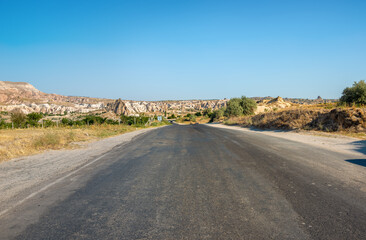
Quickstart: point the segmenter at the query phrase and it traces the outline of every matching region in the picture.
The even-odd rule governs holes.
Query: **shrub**
[[[219,120],[224,116],[226,110],[225,108],[221,108],[221,109],[216,110],[211,114],[210,118],[210,122],[213,122]]]
[[[62,118],[61,122],[63,125],[67,125],[72,126],[74,122],[70,119],[66,118]]]
[[[256,111],[257,106],[256,102],[252,99],[251,99],[244,96],[240,98],[234,98],[230,99],[227,103],[227,107],[225,112],[225,116],[230,117],[235,117],[243,115],[250,115],[254,114],[255,109]]]
[[[16,127],[20,127],[24,126],[24,125],[26,121],[26,115],[23,113],[19,111],[20,112],[13,112],[11,115],[11,121],[14,125]]]
[[[190,115],[189,120],[193,122],[196,122],[196,115]]]
[[[46,127],[51,127],[56,125],[53,121],[49,120],[43,120],[43,126]]]
[[[212,111],[212,109],[210,108],[208,108],[204,110],[202,114],[204,116],[206,116],[211,117]]]
[[[131,125],[141,126],[146,124],[149,120],[149,117],[145,116],[138,117],[134,116],[128,116],[122,115],[121,118],[121,123]]]
[[[33,144],[36,149],[53,148],[57,147],[60,144],[61,140],[60,136],[56,134],[48,133],[47,134],[40,136],[35,140]]]
[[[252,99],[248,98],[244,96],[242,96],[240,104],[243,110],[243,114],[246,115],[250,115],[254,114],[255,109],[256,111],[257,106],[256,102]]]
[[[82,121],[83,121],[87,124],[91,125],[96,124],[103,124],[107,119],[108,118],[104,118],[99,116],[89,115],[90,116],[86,116]]]
[[[118,125],[119,123],[119,121],[111,119],[108,119],[104,122],[107,124],[114,125]]]
[[[29,113],[27,116],[27,124],[31,125],[32,126],[38,126],[38,121],[42,119],[43,115],[44,114],[40,113],[32,112],[34,113]]]
[[[227,116],[241,116],[243,113],[243,109],[241,105],[241,99],[239,98],[231,98],[227,103],[227,105],[226,112],[225,112]]]
[[[4,129],[9,127],[9,124],[5,122],[5,120],[1,118],[0,119],[0,129]],[[11,128],[11,123],[10,126]]]
[[[343,90],[342,96],[340,99],[340,103],[345,103],[349,105],[355,104],[358,105],[366,105],[366,84],[364,80],[360,80],[359,82],[354,82],[354,83],[352,87],[348,87]]]
[[[176,118],[175,114],[172,114],[172,115],[167,118],[169,119],[175,119]]]

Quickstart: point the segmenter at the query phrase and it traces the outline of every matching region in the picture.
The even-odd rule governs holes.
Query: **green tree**
[[[62,118],[61,122],[63,125],[67,125],[72,126],[74,124],[73,120],[72,120],[68,118]]]
[[[44,120],[43,123],[44,127],[50,127],[55,126],[55,123],[53,121],[49,120]]]
[[[212,113],[212,109],[210,108],[206,108],[208,109],[203,110],[203,116],[207,116],[210,117]]]
[[[359,82],[354,82],[354,83],[352,87],[348,87],[343,90],[342,97],[340,98],[340,102],[343,103],[350,105],[353,104],[362,105],[366,105],[366,84],[364,80],[360,80]]]
[[[32,112],[34,113],[29,113],[27,116],[27,123],[31,125],[32,126],[36,126],[38,125],[38,121],[42,119],[43,115],[44,114],[40,113]]]
[[[16,127],[20,127],[24,126],[24,125],[26,121],[26,115],[23,113],[19,111],[15,112],[14,111],[11,115],[11,121],[14,125]]]
[[[175,119],[176,118],[175,114],[172,114],[172,115],[167,118],[169,119]]]
[[[256,111],[257,106],[256,102],[252,99],[248,98],[244,96],[242,96],[240,104],[243,110],[243,114],[246,115],[250,115],[254,114],[255,109]]]
[[[226,110],[225,108],[221,108],[217,110],[215,110],[212,114],[211,112],[210,118],[210,122],[212,122],[220,120],[220,117],[221,119],[224,115]]]
[[[0,117],[0,129],[5,128],[6,128],[7,124],[6,124],[5,120]]]
[[[243,113],[243,107],[241,105],[241,99],[239,98],[232,98],[227,102],[227,106],[225,114],[228,116],[241,116]]]

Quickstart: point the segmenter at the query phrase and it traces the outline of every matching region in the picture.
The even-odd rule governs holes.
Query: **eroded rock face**
[[[107,103],[113,100],[82,97],[73,97],[43,93],[30,84],[23,82],[14,82],[0,81],[0,111],[8,111],[19,110],[26,114],[33,112],[39,112],[57,114],[63,114],[66,112],[70,112],[85,113],[97,110],[105,109]]]
[[[282,109],[287,108],[292,106],[292,104],[288,102],[285,101],[282,97],[278,96],[277,98],[274,98],[270,100],[262,100],[258,102],[258,104],[257,108],[255,112],[257,114],[274,110],[275,109]]]
[[[83,97],[65,96],[54,94],[43,93],[30,84],[23,82],[10,82],[0,81],[0,111],[8,111],[19,110],[26,114],[33,112],[39,112],[57,114],[63,114],[66,112],[86,113],[101,110],[114,112],[115,114],[134,115],[144,113],[149,114],[176,113],[185,113],[203,110],[209,108],[213,110],[226,106],[227,100],[196,100],[174,101],[153,101],[149,102],[145,101],[114,100]]]
[[[201,111],[208,108],[215,110],[220,108],[226,106],[227,100],[195,100],[173,101],[155,101],[151,102],[141,101],[133,101],[117,99],[114,103],[107,104],[107,110],[112,111],[117,114],[132,115],[143,113],[162,113],[166,112],[173,113],[185,113],[190,112]]]
[[[12,104],[21,103],[22,99],[31,99],[36,98],[40,99],[45,97],[46,94],[40,91],[30,84],[28,83],[22,82],[18,82],[0,81],[0,103],[5,104]]]

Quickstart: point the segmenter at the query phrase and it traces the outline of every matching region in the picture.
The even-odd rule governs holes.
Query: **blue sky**
[[[366,79],[366,1],[321,1],[286,1],[182,0],[76,1],[58,0],[34,1],[0,0],[0,80],[29,82],[44,92],[67,95],[142,100],[187,99],[212,99],[242,96],[276,96],[306,98],[315,98],[319,95],[325,98],[338,98],[344,88],[361,79]]]

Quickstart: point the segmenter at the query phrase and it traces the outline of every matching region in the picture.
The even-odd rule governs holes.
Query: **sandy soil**
[[[43,188],[42,183],[49,182],[50,180],[60,178],[90,162],[95,161],[98,156],[102,155],[116,146],[130,141],[137,136],[156,129],[157,128],[150,128],[127,133],[87,144],[84,148],[73,150],[54,150],[31,156],[14,159],[6,162],[0,163],[0,216],[6,212],[11,207],[15,204],[31,194],[27,189],[32,189],[33,192]]]

